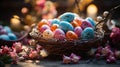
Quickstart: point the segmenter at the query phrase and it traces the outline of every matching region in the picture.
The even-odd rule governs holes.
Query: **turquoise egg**
[[[85,19],[92,24],[93,27],[94,25],[94,28],[96,24],[92,18],[88,17]]]
[[[90,27],[88,27],[84,29],[82,33],[82,39],[84,40],[93,39],[94,37],[94,29]]]
[[[58,19],[53,19],[51,24],[53,25],[54,24],[58,24],[59,26],[60,20]]]
[[[61,29],[65,32],[67,32],[69,30],[73,31],[74,29],[74,27],[69,23],[65,21],[61,21],[59,25]]]
[[[5,29],[7,33],[11,33],[13,31],[9,28],[11,27],[5,26],[4,25],[4,29]]]
[[[4,35],[0,35],[0,39],[5,40],[9,40],[11,39],[7,36],[9,35],[2,34]]]
[[[75,16],[75,14],[70,12],[67,12],[63,14],[59,17],[60,19],[60,21],[65,21],[70,22],[74,20]]]
[[[17,36],[16,35],[12,33],[8,33],[8,38],[9,36],[10,40],[16,40],[17,38]]]

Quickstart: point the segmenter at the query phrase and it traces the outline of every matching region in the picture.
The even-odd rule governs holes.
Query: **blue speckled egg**
[[[0,39],[5,40],[9,40],[11,39],[7,36],[9,35],[2,34],[4,35],[0,35]]]
[[[8,38],[9,36],[10,40],[16,40],[17,38],[17,36],[16,35],[12,33],[8,33]]]
[[[96,24],[92,18],[88,17],[85,19],[92,24],[93,27],[94,25],[94,28]]]
[[[74,27],[69,23],[65,21],[61,21],[59,25],[61,29],[65,32],[67,32],[69,30],[73,31],[74,29]]]
[[[70,22],[74,20],[75,16],[75,14],[70,12],[67,12],[63,14],[59,17],[60,19],[60,21],[65,21]]]
[[[58,19],[53,19],[51,24],[53,25],[54,24],[58,24],[59,25],[60,24],[60,20]]]
[[[93,28],[89,27],[88,27],[84,29],[82,33],[82,39],[84,40],[93,39],[94,37],[94,32]]]
[[[9,28],[11,27],[5,26],[4,25],[4,29],[5,29],[7,33],[11,33],[13,31]]]

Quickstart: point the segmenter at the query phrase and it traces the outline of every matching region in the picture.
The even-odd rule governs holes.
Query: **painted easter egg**
[[[84,29],[82,33],[82,39],[86,40],[90,39],[93,39],[94,37],[94,32],[93,28],[89,27],[88,27]]]
[[[76,33],[72,31],[67,31],[66,34],[66,38],[69,40],[73,40],[78,39],[78,37]]]
[[[79,36],[77,37],[81,37],[82,31],[83,31],[81,27],[80,26],[76,26],[78,27],[75,27],[74,32]]]
[[[91,28],[94,26],[90,25],[92,24],[87,21],[83,21],[81,25],[82,29],[84,29],[88,27],[92,27]]]
[[[50,29],[51,28],[47,25],[42,25],[40,29],[39,27],[39,30],[42,34],[46,29]]]
[[[13,31],[9,28],[11,27],[5,26],[4,25],[4,29],[5,29],[7,33],[11,33]]]
[[[81,18],[75,18],[74,21],[75,22],[79,25],[77,26],[81,26],[83,19]]]
[[[65,21],[69,22],[73,21],[75,17],[74,13],[68,12],[67,12],[63,14],[59,17],[60,19],[60,21]]]
[[[54,38],[61,40],[64,40],[66,37],[64,31],[60,29],[56,29],[54,32]]]
[[[96,24],[92,18],[88,17],[87,16],[86,20],[91,23],[94,28]]]
[[[51,30],[54,31],[58,28],[59,28],[59,25],[58,24],[54,24],[51,26]]]
[[[0,31],[0,35],[4,34],[8,34],[6,30],[5,29],[1,29]]]
[[[75,27],[79,26],[79,24],[73,20],[71,23],[73,27]]]
[[[43,38],[48,39],[54,38],[53,37],[54,33],[49,29],[46,29],[43,33]]]
[[[74,27],[72,26],[73,25],[65,21],[61,21],[59,25],[61,29],[65,32],[67,32],[69,30],[73,31],[74,29]]]
[[[59,24],[60,22],[60,20],[58,19],[53,19],[51,25],[55,24]]]
[[[5,40],[10,40],[10,39],[7,35],[3,34],[4,35],[0,35],[0,39]]]
[[[49,23],[46,19],[42,19],[38,24],[38,28],[39,28],[43,25],[48,25],[49,27]]]
[[[17,36],[16,35],[12,33],[8,33],[8,38],[9,36],[10,40],[16,40],[17,38]]]
[[[4,29],[3,28],[2,24],[1,26],[0,24],[0,30]]]

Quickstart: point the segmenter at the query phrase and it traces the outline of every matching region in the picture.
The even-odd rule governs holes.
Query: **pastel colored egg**
[[[47,25],[42,25],[39,29],[39,30],[42,34],[46,29],[50,29],[51,28]]]
[[[46,19],[42,19],[38,24],[38,28],[39,28],[43,25],[48,25],[49,27],[49,23]]]
[[[80,26],[76,26],[78,27],[75,27],[74,32],[79,36],[77,37],[81,37],[82,31],[83,31],[81,27]]]
[[[16,35],[12,33],[8,33],[8,38],[9,36],[10,40],[16,40],[17,38],[17,36]]]
[[[92,27],[91,28],[94,26],[90,25],[92,24],[87,21],[83,21],[81,25],[82,29],[84,29],[88,27]]]
[[[3,28],[2,24],[1,26],[0,24],[0,30],[4,29]]]
[[[46,29],[43,33],[43,38],[48,39],[52,39],[54,35],[54,34],[50,29]]]
[[[63,14],[59,17],[60,21],[65,21],[69,22],[73,21],[75,17],[74,13],[68,12],[67,12]]]
[[[75,21],[73,19],[73,22],[71,22],[72,26],[75,27],[79,26],[79,24]]]
[[[59,28],[59,25],[58,24],[54,24],[51,26],[51,30],[54,31],[58,28]]]
[[[65,21],[61,21],[59,25],[61,29],[65,32],[67,32],[69,30],[73,31],[74,29],[74,27],[72,26],[73,25]]]
[[[69,40],[73,40],[78,39],[78,38],[77,34],[72,31],[67,31],[66,34],[66,38]]]
[[[88,17],[87,16],[86,20],[91,23],[94,28],[96,24],[92,18]]]
[[[5,40],[10,40],[10,39],[7,35],[3,34],[4,35],[0,35],[0,39]]]
[[[5,29],[1,29],[0,31],[0,35],[5,34],[7,34],[7,31]]]
[[[77,26],[81,26],[83,19],[79,18],[75,18],[74,21],[75,22],[79,25]]]
[[[11,27],[5,26],[4,25],[4,29],[5,29],[7,33],[11,33],[13,31],[9,28]]]
[[[54,32],[54,38],[61,40],[64,40],[66,37],[64,31],[60,29],[56,29]]]
[[[94,32],[93,28],[89,27],[88,27],[84,29],[82,33],[82,39],[84,40],[93,39],[94,37]]]
[[[60,22],[60,20],[58,19],[53,19],[51,25],[55,24],[59,24]]]

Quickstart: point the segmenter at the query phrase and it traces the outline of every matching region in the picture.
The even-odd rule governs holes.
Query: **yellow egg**
[[[54,35],[54,34],[50,29],[46,29],[43,33],[43,38],[48,39],[52,39]]]

